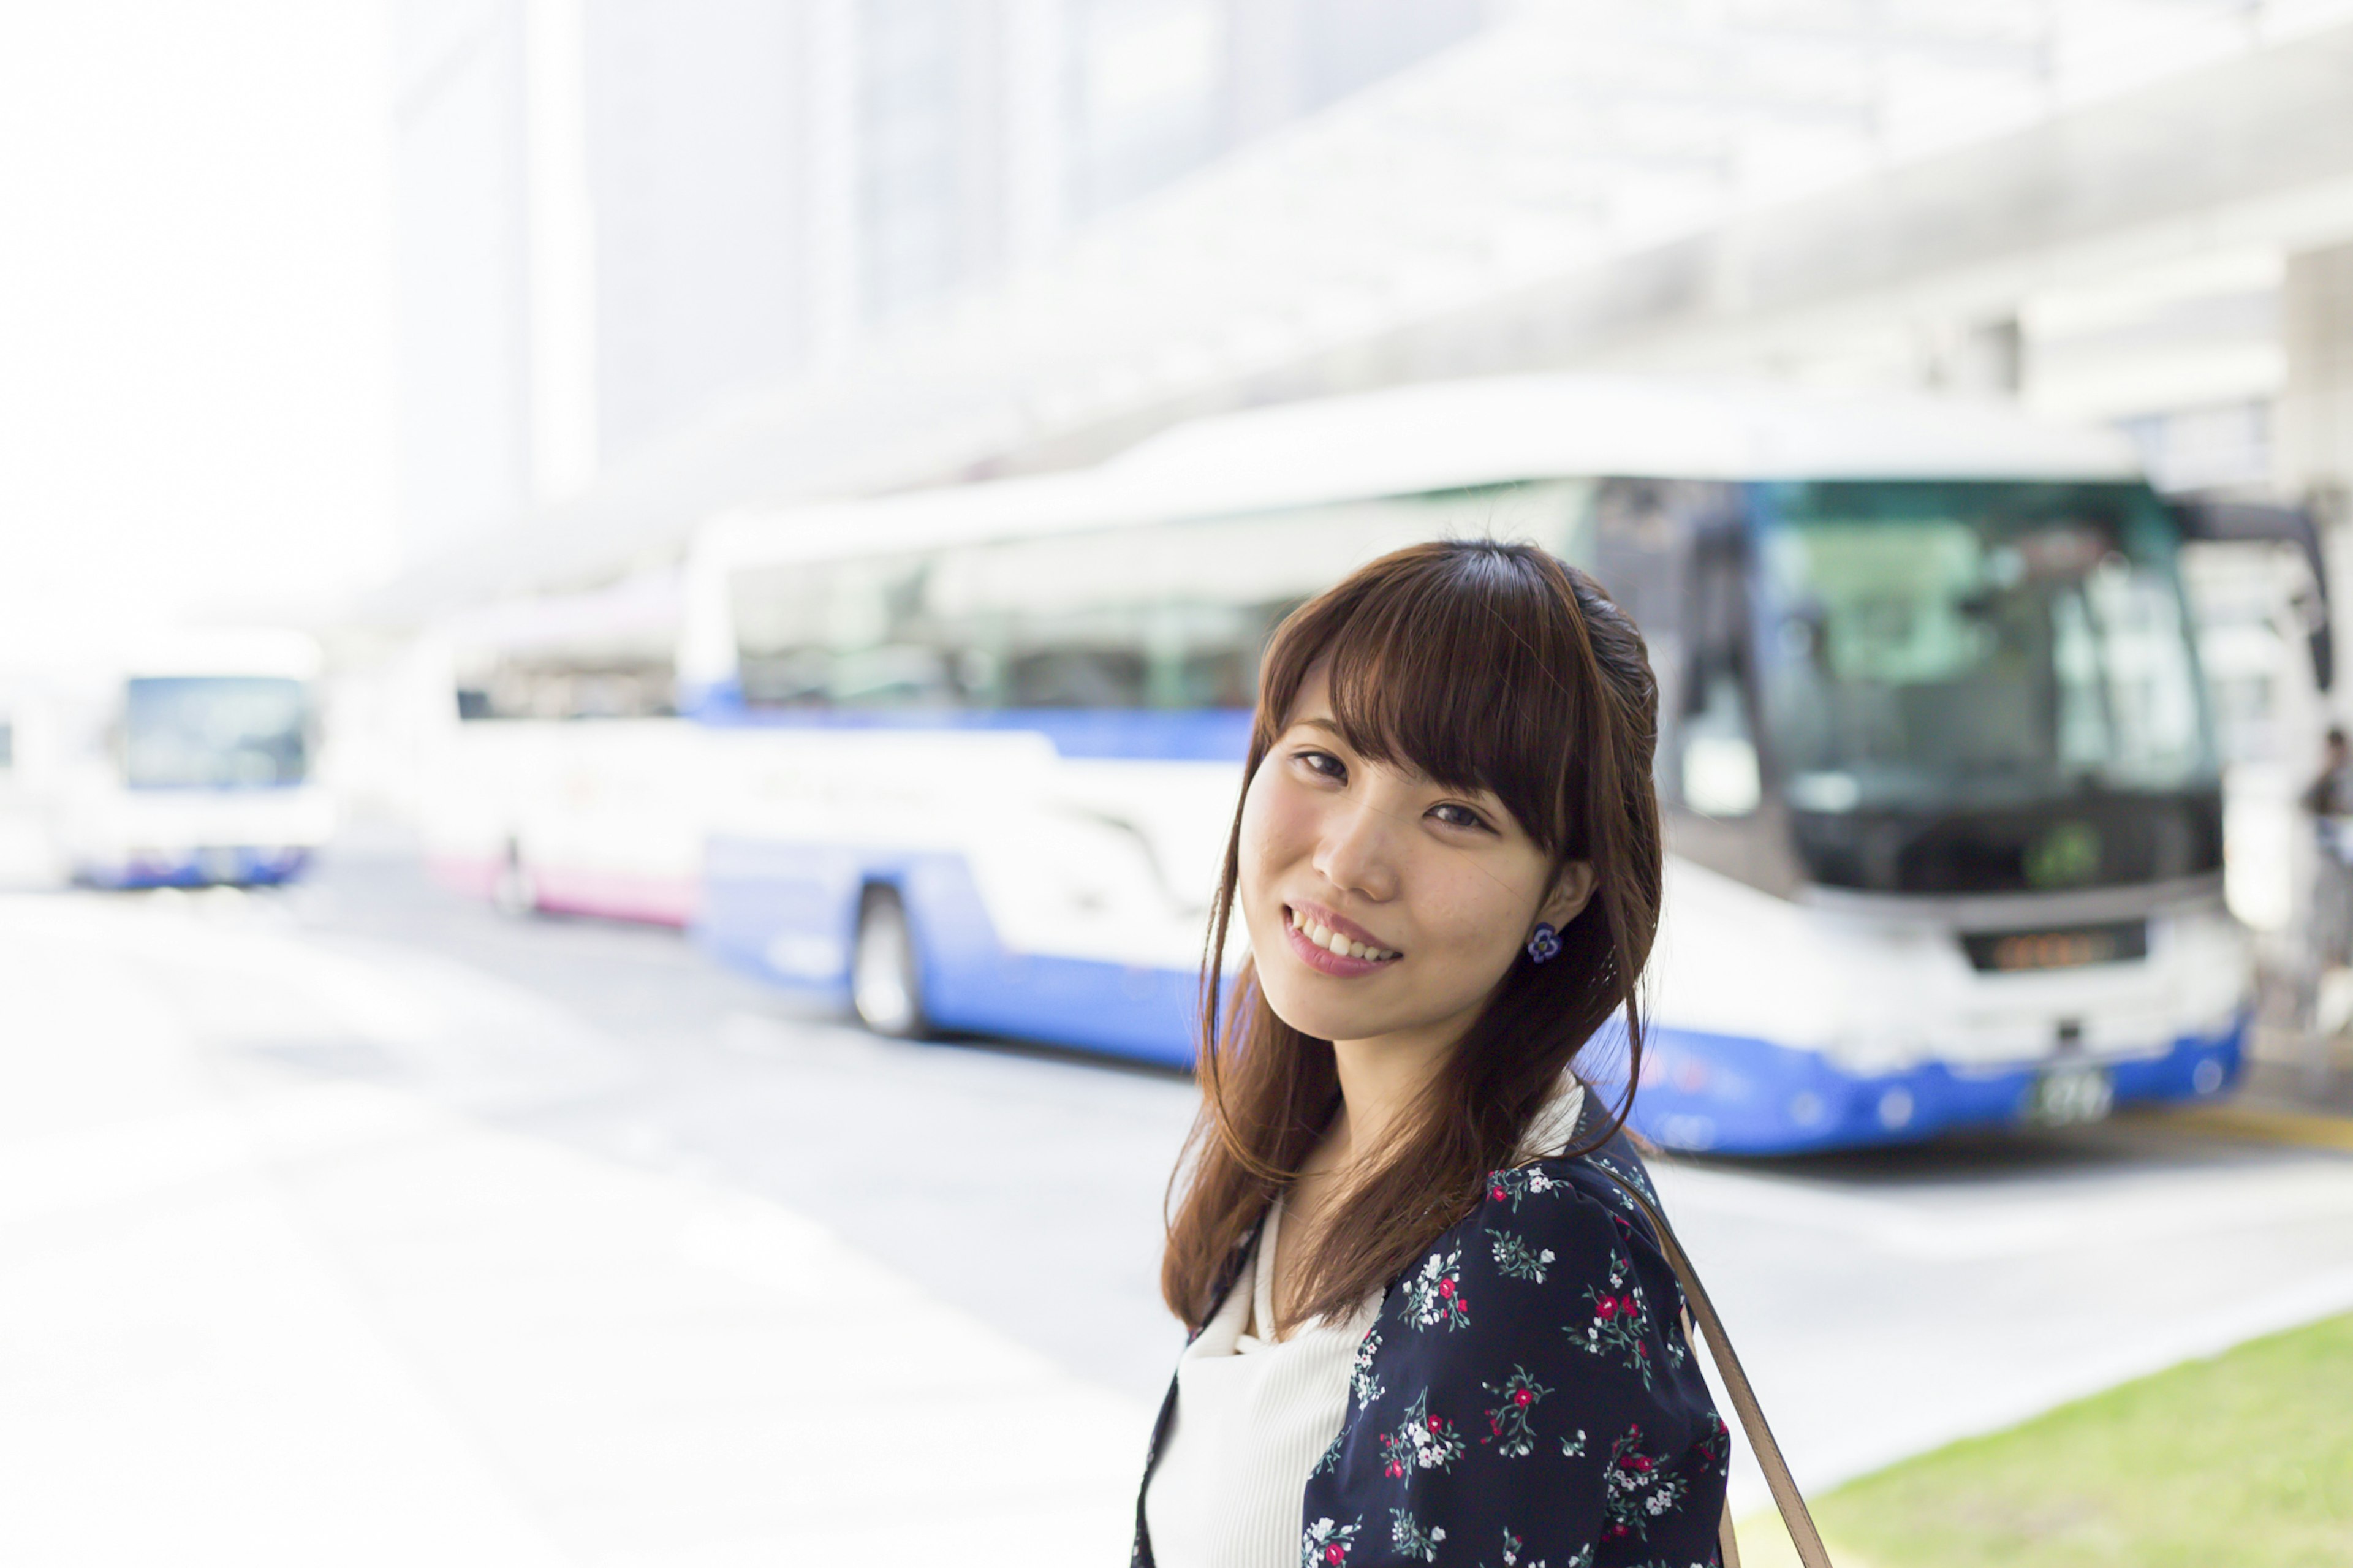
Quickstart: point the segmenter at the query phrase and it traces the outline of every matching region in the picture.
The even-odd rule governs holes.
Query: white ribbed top
[[[1272,1326],[1272,1268],[1282,1206],[1280,1197],[1271,1205],[1251,1256],[1216,1313],[1179,1358],[1176,1411],[1147,1487],[1145,1512],[1156,1568],[1296,1568],[1300,1548],[1304,1483],[1345,1419],[1353,1354],[1378,1316],[1383,1296],[1371,1294],[1341,1321],[1319,1321],[1278,1342],[1248,1331]],[[1565,1071],[1558,1088],[1533,1119],[1514,1153],[1514,1164],[1558,1153],[1573,1137],[1583,1105],[1583,1089]]]
[[[1296,1568],[1302,1523],[1302,1499],[1307,1476],[1338,1432],[1345,1415],[1350,1362],[1381,1306],[1377,1293],[1341,1321],[1318,1321],[1277,1342],[1247,1331],[1272,1325],[1272,1263],[1282,1208],[1279,1198],[1270,1210],[1253,1254],[1212,1320],[1179,1357],[1175,1419],[1153,1471],[1145,1506],[1156,1568]]]

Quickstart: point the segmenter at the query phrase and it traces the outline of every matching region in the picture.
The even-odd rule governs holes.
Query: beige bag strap
[[[1832,1568],[1824,1545],[1709,1297],[1671,1226],[1649,1197],[1597,1160],[1592,1163],[1632,1199],[1651,1222],[1662,1252],[1674,1273],[1704,1336],[1804,1568]],[[1727,1518],[1726,1562],[1734,1562]]]

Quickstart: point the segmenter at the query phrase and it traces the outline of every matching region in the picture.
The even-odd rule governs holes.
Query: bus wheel
[[[860,1020],[872,1032],[897,1038],[921,1038],[929,1031],[922,994],[920,961],[913,931],[899,893],[886,887],[868,888],[861,901],[851,972],[852,1004]]]
[[[494,879],[491,891],[491,903],[499,913],[512,917],[520,917],[535,913],[540,906],[535,879],[522,860],[518,845],[510,839],[504,860]]]

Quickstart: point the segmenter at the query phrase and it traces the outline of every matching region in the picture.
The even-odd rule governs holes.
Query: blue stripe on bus
[[[846,730],[1029,731],[1043,735],[1062,756],[1081,758],[1229,762],[1241,760],[1247,753],[1252,715],[1248,710],[935,709],[776,709],[747,706],[732,682],[712,685],[684,695],[680,710],[693,721],[709,726]]]
[[[960,855],[723,838],[711,841],[698,939],[728,963],[839,1006],[849,1003],[849,963],[862,889],[879,883],[899,892],[920,946],[926,1006],[940,1027],[1061,1044],[1173,1066],[1192,1062],[1198,978],[1192,972],[1008,952],[997,939],[967,864]],[[1770,1153],[1924,1139],[1945,1131],[2017,1125],[2037,1076],[2031,1068],[1961,1074],[1940,1063],[1870,1078],[1843,1073],[1820,1053],[1767,1041],[1654,1024],[1647,1032],[1642,1083],[1631,1121],[1636,1130],[1667,1146],[1734,1153]],[[2117,1103],[2213,1097],[2238,1079],[2247,1021],[2243,1016],[2212,1036],[2184,1036],[2156,1058],[2109,1064]],[[1604,1037],[1585,1058],[1601,1092],[1615,1097],[1608,1064],[1623,1054]]]
[[[925,1010],[940,1028],[1068,1045],[1176,1066],[1191,1065],[1191,1018],[1198,982],[1191,972],[1009,952],[998,941],[966,861],[957,854],[801,845],[716,837],[707,844],[702,900],[694,929],[697,940],[724,961],[818,1000],[848,1005],[849,967],[861,896],[867,886],[891,887],[901,898],[918,944]]]
[[[1639,1131],[1666,1146],[1734,1153],[1773,1153],[1921,1140],[1950,1131],[2014,1126],[2022,1121],[2040,1070],[2030,1067],[1962,1072],[1936,1061],[1897,1073],[1860,1077],[1841,1071],[1820,1053],[1763,1040],[1661,1026],[1648,1031],[1641,1085],[1630,1120]],[[2243,1014],[2215,1034],[2179,1037],[2161,1054],[2137,1060],[2105,1062],[2116,1103],[2212,1098],[2239,1079],[2248,1019]],[[1609,1093],[1623,1083],[1622,1065]]]
[[[228,886],[274,886],[298,879],[309,865],[309,850],[232,847],[141,853],[117,861],[84,864],[75,870],[75,880],[85,886],[112,890]]]

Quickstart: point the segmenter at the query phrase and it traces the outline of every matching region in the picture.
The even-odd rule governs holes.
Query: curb
[[[2147,1126],[2215,1137],[2353,1152],[2353,1117],[2233,1104],[2220,1104],[2154,1111],[2134,1119]]]

